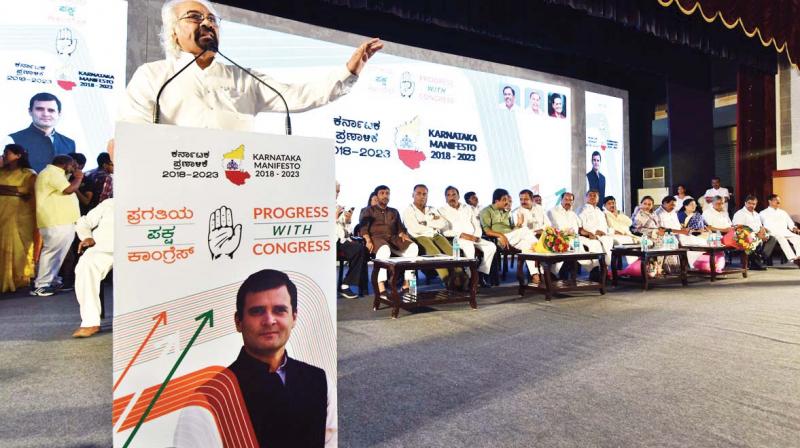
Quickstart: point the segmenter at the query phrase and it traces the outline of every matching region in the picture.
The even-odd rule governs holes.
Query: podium
[[[148,124],[118,123],[116,128],[114,189],[115,205],[113,370],[114,388],[114,447],[205,446],[255,446],[253,430],[236,378],[227,367],[236,359],[244,343],[235,323],[237,291],[243,280],[259,270],[272,269],[286,273],[297,288],[297,318],[286,347],[290,357],[323,369],[329,386],[330,412],[336,412],[335,178],[333,141],[323,139]],[[329,429],[326,437],[337,437]]]

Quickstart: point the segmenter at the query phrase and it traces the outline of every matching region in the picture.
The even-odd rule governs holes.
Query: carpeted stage
[[[462,303],[413,314],[402,311],[398,320],[389,319],[390,310],[371,311],[371,299],[339,300],[339,442],[341,447],[589,447],[657,446],[662,447],[800,447],[800,271],[792,264],[762,272],[752,272],[748,280],[735,275],[714,285],[694,278],[686,289],[675,283],[644,293],[635,285],[622,286],[602,297],[593,292],[559,297],[548,303],[538,294],[519,299],[514,285],[482,291],[477,312]],[[79,319],[75,297],[70,293],[42,299],[19,294],[0,298],[0,447],[105,447],[111,446],[111,348],[110,319],[106,319],[102,335],[77,341],[69,337]]]

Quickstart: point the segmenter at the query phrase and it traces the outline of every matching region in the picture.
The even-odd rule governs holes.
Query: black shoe
[[[752,263],[749,263],[748,270],[763,271],[767,270],[767,268],[760,264],[754,263],[750,262]]]
[[[489,276],[486,274],[481,274],[483,273],[479,274],[479,286],[482,288],[490,288],[492,287]]]
[[[352,291],[352,289],[348,287],[349,288],[344,288],[339,290],[339,295],[344,298],[349,299],[357,299],[358,295]]]
[[[67,292],[75,290],[74,285],[59,285],[61,286],[56,286],[55,289],[58,292]]]

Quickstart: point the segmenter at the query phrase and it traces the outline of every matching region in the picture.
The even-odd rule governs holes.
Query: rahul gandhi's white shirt
[[[790,229],[794,228],[794,222],[788,213],[785,210],[768,207],[759,213],[763,225],[773,236],[782,236],[784,237],[793,235]]]
[[[184,126],[252,131],[254,116],[260,112],[271,111],[284,112],[283,103],[276,94],[236,67],[220,63],[216,59],[204,70],[194,63],[165,87],[160,99],[160,123]],[[122,122],[151,123],[157,94],[164,82],[192,59],[193,55],[182,52],[180,58],[165,60],[144,64],[137,69],[127,86],[127,100],[121,103],[119,118]],[[343,66],[321,80],[306,83],[286,84],[254,71],[263,80],[282,93],[291,112],[300,112],[324,105],[348,93],[358,78]]]
[[[579,216],[585,230],[593,234],[595,234],[598,230],[602,232],[608,236],[611,232],[608,225],[605,213],[597,207],[590,204],[584,204]]]
[[[743,207],[734,214],[732,222],[733,225],[743,225],[747,226],[751,228],[753,232],[759,232],[762,226],[760,215],[754,210],[753,212],[749,212],[746,208]]]
[[[578,234],[579,230],[582,226],[581,220],[578,216],[572,209],[568,210],[564,209],[562,205],[560,204],[553,208],[548,212],[549,218],[555,228],[559,230],[571,230],[576,234]]]

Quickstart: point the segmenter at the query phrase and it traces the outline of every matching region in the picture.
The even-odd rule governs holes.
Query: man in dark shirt
[[[10,139],[24,147],[28,153],[31,166],[37,173],[44,169],[56,155],[64,155],[75,152],[75,141],[55,131],[55,127],[60,119],[61,109],[61,103],[57,96],[44,92],[34,95],[29,101],[29,113],[32,119],[31,125],[27,128],[9,135]]]
[[[86,173],[82,184],[80,190],[87,199],[86,205],[81,200],[81,214],[84,215],[97,206],[103,200],[102,195],[104,186],[108,177],[114,173],[114,165],[108,152],[101,152],[97,158],[97,168]]]
[[[335,438],[335,422],[330,422],[329,393],[325,371],[319,368],[289,357],[285,348],[297,319],[297,288],[284,272],[267,269],[251,274],[241,285],[237,294],[235,321],[237,331],[241,333],[244,345],[237,359],[229,368],[236,376],[260,447],[322,447]]]
[[[601,155],[598,151],[594,151],[591,156],[592,164],[592,170],[588,172],[586,176],[588,187],[587,191],[593,190],[597,190],[600,198],[605,198],[605,192],[606,180],[603,174],[599,172],[601,161]]]
[[[375,255],[375,259],[388,259],[393,254],[405,257],[416,257],[418,253],[418,247],[411,239],[401,220],[400,214],[396,209],[388,207],[390,196],[390,190],[388,186],[382,185],[375,188],[378,204],[367,208],[362,215],[362,224],[360,232],[366,243],[367,250]],[[385,292],[386,271],[382,268],[378,274],[379,295]],[[408,290],[408,280],[414,273],[408,270],[404,281],[403,288]]]

